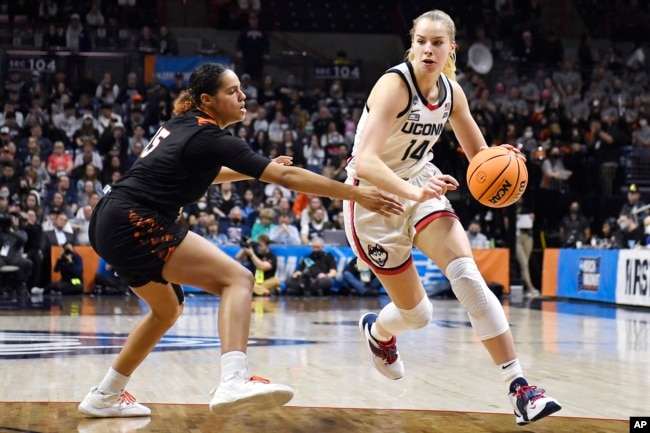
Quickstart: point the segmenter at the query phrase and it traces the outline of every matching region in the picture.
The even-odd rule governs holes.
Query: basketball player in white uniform
[[[364,185],[372,184],[399,197],[407,210],[402,215],[386,217],[369,212],[353,202],[346,202],[344,209],[346,232],[349,241],[362,266],[370,266],[381,282],[392,300],[379,314],[366,313],[359,324],[375,367],[388,378],[399,379],[404,375],[404,367],[396,346],[396,336],[406,331],[426,326],[431,320],[432,308],[412,259],[412,246],[416,247],[436,263],[450,281],[454,293],[467,312],[475,332],[490,354],[508,388],[508,394],[514,408],[516,422],[521,425],[538,420],[559,410],[561,406],[556,400],[545,395],[544,390],[529,385],[523,374],[506,317],[501,305],[478,271],[467,236],[444,193],[458,188],[458,182],[451,176],[442,174],[430,161],[432,149],[443,129],[444,124],[449,121],[460,144],[469,160],[488,146],[470,112],[466,96],[455,80],[455,24],[445,12],[430,11],[415,19],[411,32],[412,42],[407,61],[388,70],[376,83],[369,96],[358,127],[348,171],[348,183]]]

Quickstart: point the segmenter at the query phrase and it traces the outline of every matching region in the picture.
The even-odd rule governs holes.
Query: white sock
[[[115,370],[111,367],[106,374],[104,378],[99,385],[98,388],[101,392],[109,394],[113,394],[122,393],[126,388],[128,382],[131,376],[125,376]]]
[[[393,336],[391,335],[385,335],[379,332],[378,327],[373,323],[370,330],[370,334],[373,338],[374,339],[379,342],[385,343],[391,340]]]
[[[510,385],[513,380],[519,377],[523,377],[523,371],[517,358],[514,359],[498,366],[501,375],[508,386]]]
[[[240,351],[233,351],[225,353],[221,357],[221,380],[237,372],[241,372],[245,375],[248,370],[247,361],[247,357],[245,353]]]
[[[398,309],[393,302],[389,302],[378,314],[377,321],[382,321],[382,327],[386,333],[381,333],[374,322],[370,329],[370,334],[376,341],[385,343],[391,340],[393,336],[391,333],[394,324],[399,323],[403,320]]]

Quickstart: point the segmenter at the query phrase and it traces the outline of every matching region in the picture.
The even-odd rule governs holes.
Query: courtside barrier
[[[487,281],[502,284],[506,293],[510,285],[509,272],[509,250],[501,248],[474,250],[473,252],[480,270]],[[297,269],[301,258],[311,252],[311,246],[272,246],[271,249],[278,258],[278,268],[276,274],[283,282]],[[90,246],[76,246],[75,251],[82,256],[84,267],[84,293],[89,293],[93,291],[95,277],[100,259]],[[418,250],[413,249],[413,260],[425,286],[441,281],[445,278],[443,274],[438,267]],[[347,263],[354,256],[349,246],[326,246],[324,250],[333,254],[336,260],[339,278]],[[234,245],[221,247],[224,252],[233,258],[239,250],[239,246]],[[52,270],[56,260],[60,254],[60,247],[52,247]],[[201,292],[199,288],[184,286],[185,292]],[[52,272],[52,281],[60,280],[60,274]],[[338,279],[333,288],[335,292],[341,286]]]

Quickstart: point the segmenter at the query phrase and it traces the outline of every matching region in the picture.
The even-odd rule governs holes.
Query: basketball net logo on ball
[[[480,151],[470,162],[467,172],[467,185],[472,196],[483,205],[495,208],[507,207],[518,201],[522,196],[526,189],[528,181],[528,175],[524,159],[505,147],[495,146]]]

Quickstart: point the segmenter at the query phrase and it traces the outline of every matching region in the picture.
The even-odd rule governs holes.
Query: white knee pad
[[[425,295],[416,307],[410,310],[398,309],[402,318],[411,329],[418,329],[427,326],[431,321],[433,310],[430,300]]]
[[[450,280],[453,292],[467,312],[475,332],[480,340],[486,340],[502,334],[510,328],[502,307],[495,295],[490,291],[477,268],[473,259],[467,258],[460,258],[451,262],[447,269],[447,275]]]
[[[377,320],[384,329],[392,335],[399,335],[404,332],[409,330],[418,329],[426,326],[430,323],[432,316],[433,308],[429,299],[425,296],[413,309],[407,310],[397,308],[393,302],[386,305],[381,311]]]

